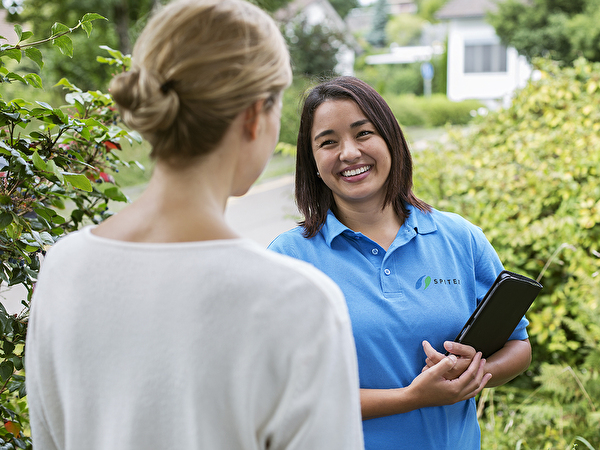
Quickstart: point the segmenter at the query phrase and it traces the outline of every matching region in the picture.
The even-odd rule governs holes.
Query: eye
[[[325,140],[318,144],[318,147],[321,148],[322,148],[329,145],[335,144],[335,141],[331,140]]]
[[[358,132],[357,137],[363,137],[374,134],[372,131],[368,130],[360,130],[362,131]]]

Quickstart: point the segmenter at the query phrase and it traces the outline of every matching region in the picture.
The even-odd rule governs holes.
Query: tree
[[[366,37],[367,41],[372,45],[376,47],[385,47],[387,43],[387,39],[385,30],[388,22],[389,8],[387,0],[377,0],[374,6],[374,12],[372,26],[370,31]]]
[[[293,70],[295,74],[306,76],[332,75],[335,74],[335,68],[338,63],[336,55],[340,49],[344,44],[344,39],[341,33],[331,30],[325,25],[320,23],[313,25],[309,24],[306,18],[300,17],[285,25],[284,35],[289,47]]]
[[[498,11],[488,14],[488,20],[495,28],[498,35],[504,44],[512,46],[531,61],[535,57],[547,57],[570,64],[577,58],[582,56],[591,61],[600,61],[600,0],[534,0],[530,2],[525,2],[518,0],[508,0],[498,4]]]
[[[439,22],[435,17],[438,10],[447,3],[448,0],[417,0],[418,16],[431,23]]]
[[[65,76],[84,90],[106,86],[111,75],[109,67],[98,67],[96,60],[100,45],[116,48],[124,54],[131,53],[132,45],[152,10],[166,0],[54,0],[50,2],[46,0],[12,0],[22,6],[22,11],[9,16],[10,20],[22,24],[30,24],[35,35],[42,36],[51,28],[54,22],[73,23],[87,12],[92,11],[105,17],[109,20],[95,26],[95,40],[89,40],[77,35],[73,37],[77,54],[77,64],[52,52],[47,53],[45,68],[46,77],[55,82]]]
[[[255,4],[266,11],[270,12],[274,12],[286,6],[292,0],[250,0],[250,2]]]
[[[359,7],[360,5],[358,0],[329,0],[330,4],[331,4],[343,20],[352,9]]]
[[[408,14],[401,14],[391,17],[386,26],[386,36],[389,41],[401,46],[418,45],[422,32],[424,20],[416,15]]]
[[[0,102],[0,284],[7,286],[23,285],[27,294],[22,300],[22,312],[10,315],[0,302],[0,421],[0,446],[4,449],[31,449],[31,439],[26,433],[29,427],[25,394],[25,379],[23,364],[30,301],[40,265],[40,260],[46,249],[63,235],[88,223],[98,223],[111,214],[108,210],[109,201],[127,201],[126,197],[114,183],[111,172],[130,163],[121,160],[118,155],[121,139],[142,141],[138,134],[125,131],[118,124],[118,115],[109,95],[98,91],[83,91],[64,79],[58,84],[67,90],[66,104],[56,107],[39,100],[40,96],[33,90],[43,88],[43,80],[36,71],[11,69],[31,63],[41,68],[44,64],[43,53],[37,48],[51,42],[65,55],[73,55],[73,43],[70,36],[76,29],[83,29],[90,35],[93,21],[103,18],[96,14],[85,14],[73,28],[57,23],[48,38],[32,42],[33,33],[14,25],[19,42],[12,44],[0,43],[0,83],[3,87]],[[105,47],[111,57],[104,59],[114,67],[125,68],[130,61],[119,52]],[[13,98],[7,94],[15,83],[22,85],[29,99]]]

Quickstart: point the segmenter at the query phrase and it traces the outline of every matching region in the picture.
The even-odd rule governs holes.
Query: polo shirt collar
[[[437,228],[431,213],[425,213],[412,205],[408,205],[408,210],[410,211],[410,215],[401,228],[405,228],[414,229],[417,234],[426,234],[434,232]],[[330,247],[333,240],[342,233],[346,232],[352,235],[363,235],[360,233],[354,232],[338,220],[330,209],[327,214],[326,220],[321,230],[321,232],[328,246]]]

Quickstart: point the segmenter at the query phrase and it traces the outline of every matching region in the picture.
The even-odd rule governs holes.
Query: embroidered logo
[[[431,281],[431,277],[426,275],[422,275],[417,281],[415,285],[415,289],[419,290],[422,288],[424,291],[430,285]]]
[[[433,284],[434,286],[441,285],[461,285],[461,280],[456,278],[450,278],[446,279],[440,278],[432,278],[427,275],[423,275],[416,281],[415,285],[415,289],[420,290],[426,290],[429,286]]]

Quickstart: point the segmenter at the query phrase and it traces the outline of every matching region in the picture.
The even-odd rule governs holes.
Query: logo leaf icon
[[[428,275],[425,279],[425,285],[424,290],[430,285],[431,281],[431,277],[429,276]]]
[[[418,290],[422,288],[423,286],[423,290],[427,289],[431,282],[431,277],[426,275],[422,275],[417,281],[414,287]]]

